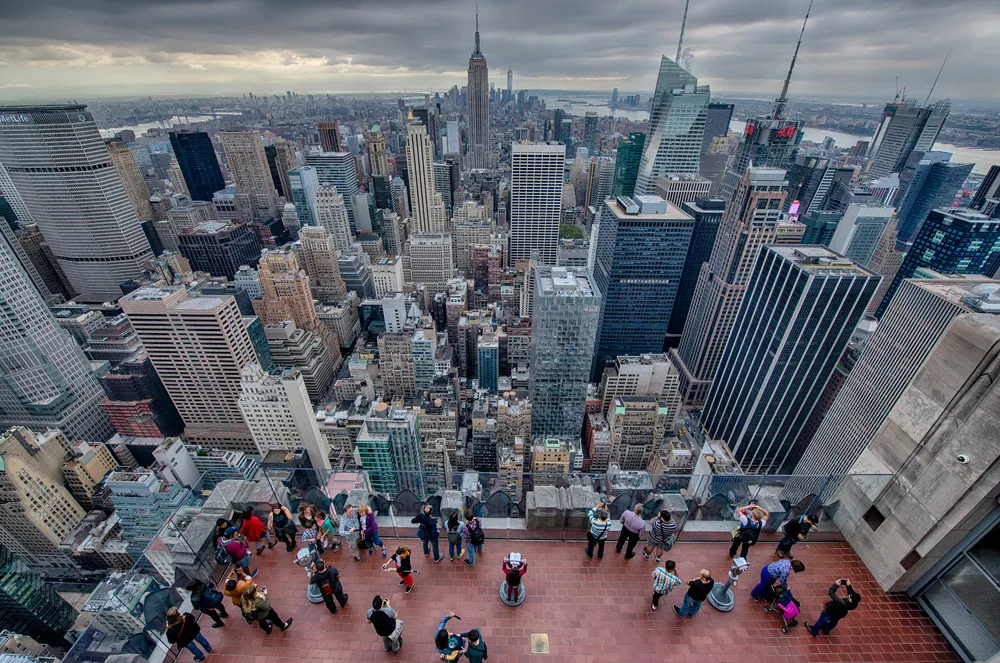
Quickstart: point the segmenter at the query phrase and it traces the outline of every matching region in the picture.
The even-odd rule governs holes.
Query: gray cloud
[[[188,0],[43,0],[31,3],[0,0],[0,81],[34,85],[37,90],[106,85],[120,91],[204,91],[293,87],[303,91],[438,89],[461,84],[472,44],[474,3],[451,0],[383,0],[376,4],[332,0],[195,2]],[[946,50],[956,49],[937,92],[958,98],[993,99],[996,62],[1000,61],[1000,2],[991,0],[816,0],[792,89],[793,95],[846,95],[883,97],[893,92],[896,76],[916,94],[928,87]],[[479,8],[483,48],[499,85],[509,60],[513,65],[516,86],[649,91],[654,81],[659,53],[674,54],[684,0],[584,0],[484,0]],[[694,0],[690,10],[685,43],[693,54],[693,72],[719,92],[775,93],[788,65],[807,0]],[[275,51],[273,60],[259,55]]]

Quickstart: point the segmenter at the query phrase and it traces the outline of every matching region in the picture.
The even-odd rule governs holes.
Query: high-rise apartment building
[[[622,471],[646,471],[652,459],[658,457],[666,436],[671,433],[673,422],[670,418],[671,412],[669,408],[652,396],[616,396],[608,411],[607,422],[610,429],[611,444],[609,463],[617,465]]]
[[[698,173],[710,97],[710,86],[699,86],[696,78],[666,56],[662,56],[652,103],[649,129],[640,161],[636,184],[636,192],[640,194],[655,194],[656,181],[659,176],[671,173],[677,174]]]
[[[110,423],[99,406],[103,393],[81,348],[57,322],[22,267],[9,243],[0,234],[0,296],[4,303],[0,317],[0,354],[4,359],[0,363],[0,427],[23,426],[38,430],[53,428],[61,430],[76,440],[103,442],[113,434]]]
[[[108,473],[118,468],[118,464],[105,444],[90,444],[82,442],[72,446],[71,453],[73,457],[65,462],[62,467],[63,478],[65,486],[84,511],[94,509],[94,492]]]
[[[278,216],[277,193],[270,172],[261,136],[258,131],[220,131],[218,136],[226,157],[228,167],[235,183],[239,194],[248,195],[251,208],[251,218],[255,219],[261,215]]]
[[[414,396],[416,392],[412,342],[413,331],[400,330],[393,332],[387,332],[379,335],[378,339],[379,355],[379,370],[383,385],[383,393],[388,397],[401,396],[407,398]]]
[[[309,166],[303,166],[288,170],[288,175],[290,191],[289,197],[294,205],[300,227],[317,225],[317,194],[319,187],[319,180],[316,168]]]
[[[487,60],[481,51],[477,8],[474,52],[469,59],[467,96],[468,100],[468,150],[466,164],[469,169],[485,169],[490,167],[489,85]]]
[[[49,583],[13,552],[0,544],[0,627],[30,637],[39,642],[56,647],[65,647],[68,641],[66,637],[78,618],[78,612],[64,599],[55,590]]]
[[[311,400],[317,401],[326,393],[342,362],[339,346],[333,339],[333,335],[325,326],[310,332],[297,328],[293,321],[285,320],[278,324],[266,326],[264,330],[273,361],[278,367],[298,369]]]
[[[256,448],[237,405],[241,372],[245,364],[260,363],[234,296],[192,296],[181,286],[141,287],[120,300],[121,305],[142,341],[157,373],[185,423],[185,436],[189,441],[206,446],[254,453]]]
[[[679,347],[670,354],[681,373],[681,393],[685,403],[703,403],[716,371],[745,291],[750,274],[761,247],[775,242],[783,219],[781,208],[785,195],[785,171],[771,168],[753,168],[745,174],[733,198],[723,214],[709,261],[701,266]]]
[[[876,288],[878,277],[822,246],[764,246],[753,265],[748,285],[705,405],[702,421],[712,439],[725,440],[744,471],[751,473],[787,472],[797,439]]]
[[[872,258],[887,227],[894,219],[895,209],[890,207],[851,203],[840,221],[828,246],[833,251],[839,253],[861,266],[867,266]]]
[[[532,250],[537,250],[540,264],[555,265],[562,209],[561,203],[565,164],[565,146],[558,143],[513,143],[511,149],[510,236],[509,263],[530,260]]]
[[[310,286],[310,278],[300,266],[295,254],[289,244],[280,248],[261,252],[258,273],[263,292],[262,298],[253,302],[254,310],[264,325],[277,324],[284,320],[292,320],[300,329],[313,330],[318,329],[319,323]]]
[[[136,215],[140,222],[153,220],[153,212],[149,199],[149,191],[139,167],[134,154],[123,141],[116,139],[107,141],[109,155],[135,211]]]
[[[396,293],[403,292],[404,285],[403,264],[402,258],[398,256],[389,256],[380,258],[372,263],[371,268],[372,278],[375,290],[375,297],[379,298]]]
[[[151,470],[141,469],[137,471],[114,471],[106,478],[106,484],[111,492],[111,500],[115,507],[115,513],[119,518],[123,538],[128,542],[128,552],[134,558],[138,559],[157,534],[174,515],[180,507],[191,506],[197,501],[190,489],[177,482],[168,481]]]
[[[441,194],[436,190],[434,172],[433,153],[426,127],[418,121],[412,119],[407,126],[406,151],[407,168],[409,173],[409,189],[413,228],[417,232],[444,232],[446,228],[445,206]]]
[[[101,407],[108,416],[115,431],[123,436],[144,437],[171,437],[180,435],[184,428],[184,423],[167,393],[148,356],[143,348],[124,360],[100,378],[100,383],[107,396],[101,403]]]
[[[346,286],[341,276],[338,259],[338,253],[332,236],[323,225],[301,228],[299,239],[305,270],[309,277],[309,285],[313,297],[323,303],[341,302],[347,295]]]
[[[301,375],[296,368],[287,368],[278,375],[271,375],[262,370],[258,364],[247,364],[242,373],[239,407],[261,456],[273,450],[291,451],[296,450],[305,450],[314,469],[330,469],[330,451],[328,442],[319,429],[313,407]]]
[[[628,198],[606,199],[603,207],[592,274],[603,303],[596,350],[598,373],[617,356],[661,352],[667,331],[695,222],[690,216],[657,196],[638,196],[633,199]]]
[[[640,133],[630,133],[628,139],[624,139],[619,142],[616,155],[612,187],[608,195],[614,198],[621,196],[632,197],[635,193],[635,188],[638,175],[639,166],[645,146],[646,134]]]
[[[899,201],[898,232],[897,242],[901,248],[909,247],[915,239],[927,215],[934,209],[951,207],[954,203],[957,195],[970,175],[975,164],[970,163],[962,164],[926,159],[921,159],[908,187]]]
[[[0,460],[3,466],[0,476],[0,547],[12,552],[32,566],[73,568],[73,564],[59,548],[60,541],[82,520],[86,513],[64,484],[62,469],[66,458],[70,451],[70,441],[62,432],[52,429],[39,435],[24,427],[15,426],[0,435]]]
[[[372,175],[375,176],[387,176],[390,174],[386,150],[385,138],[381,130],[380,125],[374,124],[371,128],[367,135],[367,139]]]
[[[914,278],[904,280],[814,435],[795,467],[795,474],[825,475],[847,473],[885,421],[905,390],[940,340],[953,319],[965,313],[1000,314],[1000,298],[996,297],[1000,284],[988,278],[939,275],[935,278]]]
[[[875,313],[876,317],[881,318],[902,281],[913,276],[919,268],[928,268],[944,274],[976,274],[991,275],[995,273],[1000,262],[1000,219],[991,219],[979,213],[964,209],[933,209],[922,225],[912,247],[907,253],[893,280]]]
[[[879,178],[902,171],[912,152],[927,152],[933,149],[934,144],[950,111],[950,100],[940,101],[928,106],[922,106],[911,99],[910,101],[896,101],[886,104],[876,131],[869,145],[866,156],[874,161],[868,173],[871,178]]]
[[[413,284],[422,284],[432,293],[443,289],[448,281],[454,277],[454,261],[452,253],[452,240],[448,233],[420,233],[411,235],[407,240],[403,258],[403,270],[406,281]]]
[[[600,385],[600,395],[601,401],[600,412],[607,416],[612,403],[617,396],[651,396],[668,408],[668,420],[673,422],[680,413],[679,372],[666,354],[646,354],[638,356],[620,356],[615,359],[614,364],[605,368]]]
[[[535,267],[535,290],[532,320],[530,362],[531,367],[530,398],[532,405],[532,435],[580,436],[594,347],[598,329],[602,299],[599,291],[584,268]]]
[[[383,494],[395,495],[402,490],[410,490],[422,496],[424,484],[423,475],[424,471],[416,413],[410,408],[392,407],[381,400],[372,405],[356,439],[356,454],[367,473],[373,490]]]
[[[324,152],[338,152],[345,151],[342,146],[338,123],[334,121],[332,122],[320,122],[318,125],[318,132],[320,144]]]
[[[215,192],[221,190],[226,186],[215,150],[208,134],[202,131],[179,130],[170,132],[170,142],[191,198],[195,200],[211,202]]]
[[[103,301],[121,295],[120,283],[140,277],[143,264],[153,256],[135,211],[92,116],[83,105],[0,107],[0,114],[6,121],[0,124],[0,158],[12,182],[72,286],[85,301]]]

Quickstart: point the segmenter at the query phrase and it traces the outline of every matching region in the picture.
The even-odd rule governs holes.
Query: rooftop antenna
[[[474,53],[477,54],[481,52],[480,47],[479,20],[478,22],[478,1],[476,4],[476,20],[475,43],[475,48]]]
[[[808,19],[811,12],[811,8],[814,0],[810,0],[798,41],[790,65],[787,75],[784,81],[781,93],[776,100],[772,114],[773,119],[779,120],[782,119],[787,101],[787,94],[791,78],[797,58]]]
[[[895,88],[896,90],[894,100],[894,102],[899,101],[900,92],[899,88],[899,84],[898,75],[896,75],[896,84]]]
[[[681,57],[683,41],[690,0],[685,0],[685,7],[683,15],[676,55],[675,62],[680,67],[680,57]]]
[[[935,79],[925,100],[924,105],[925,107],[929,101],[947,61],[954,50],[950,48],[944,59]]]

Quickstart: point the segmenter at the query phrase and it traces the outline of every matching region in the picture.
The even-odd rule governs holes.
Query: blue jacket
[[[449,643],[447,647],[442,649],[438,649],[439,653],[446,656],[464,648],[465,644],[464,636],[457,634],[452,634],[449,639]],[[446,614],[441,620],[435,630],[434,635],[436,637],[438,632],[446,629],[446,625],[452,617]]]
[[[437,518],[432,515],[427,515],[422,512],[412,519],[411,518],[411,523],[421,525],[424,527],[429,539],[434,539],[439,537],[439,532],[437,524]]]

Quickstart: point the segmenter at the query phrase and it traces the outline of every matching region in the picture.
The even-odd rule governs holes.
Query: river
[[[147,130],[155,128],[164,129],[170,129],[177,125],[193,124],[203,122],[211,121],[215,118],[210,115],[194,115],[181,117],[176,115],[165,121],[143,123],[136,125],[100,129],[101,137],[108,138],[113,137],[115,133],[125,130],[130,130],[135,132],[136,136],[142,136]],[[239,115],[242,113],[230,111],[218,112],[218,115]]]

